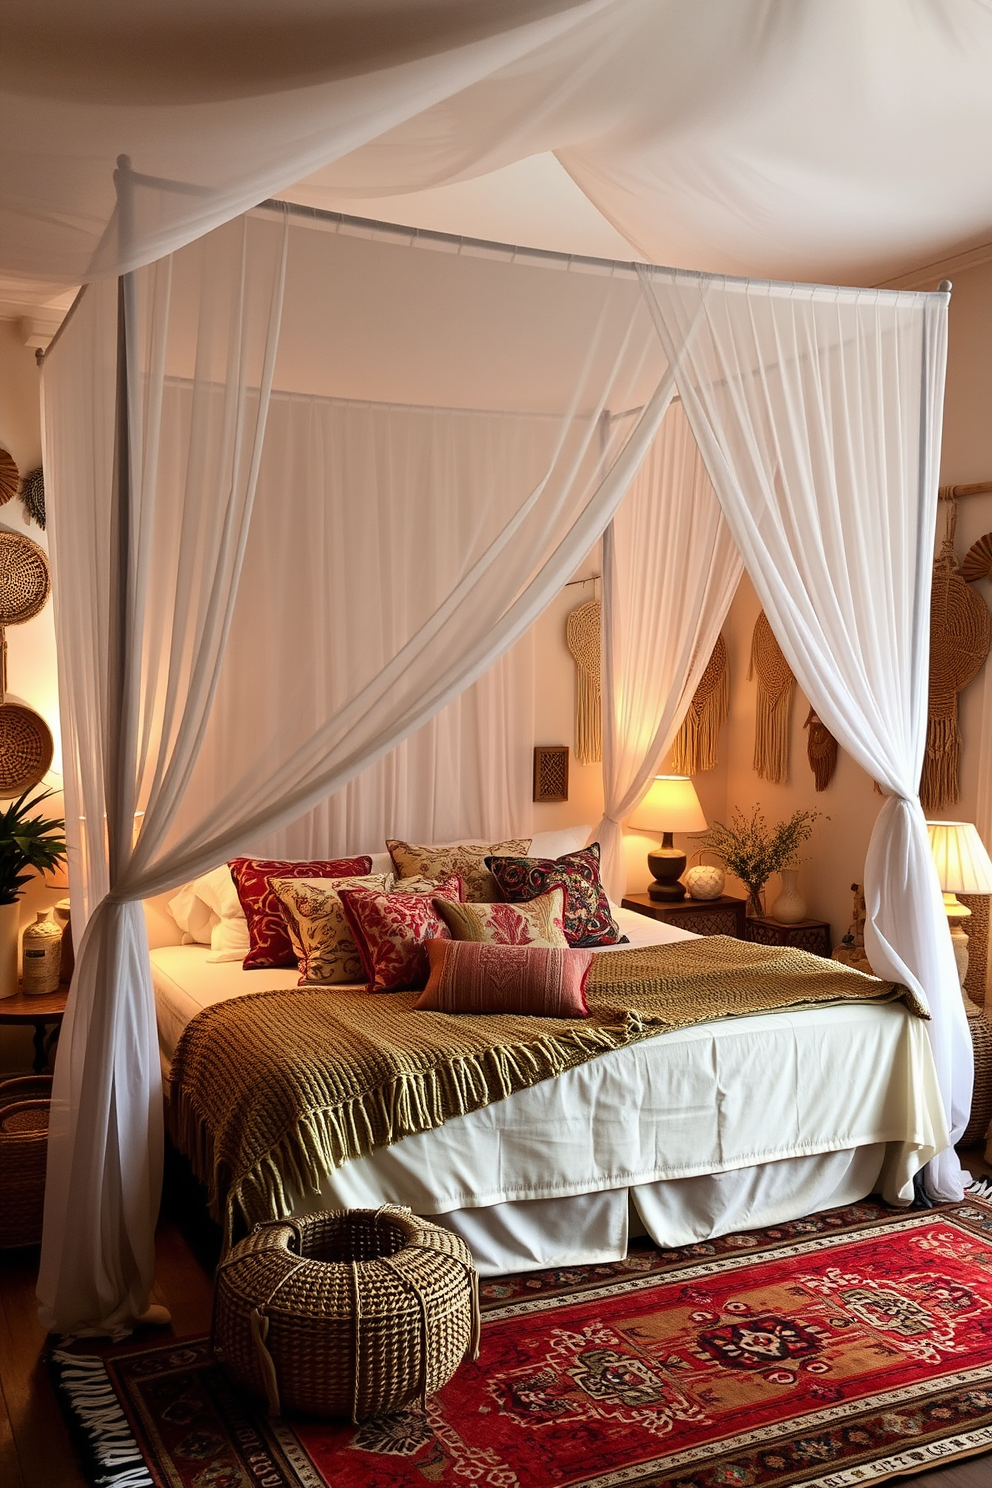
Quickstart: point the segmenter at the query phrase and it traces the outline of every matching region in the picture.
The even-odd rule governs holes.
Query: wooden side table
[[[832,947],[829,922],[813,919],[806,919],[793,924],[782,924],[766,918],[748,918],[746,924],[744,939],[755,943],[773,946],[785,946],[799,948],[827,958],[831,956]]]
[[[32,1070],[36,1074],[43,1073],[58,1038],[67,1000],[68,988],[60,987],[56,993],[32,995],[19,992],[10,998],[0,999],[0,1024],[33,1024],[35,1029],[33,1041],[35,1053]]]
[[[623,898],[622,907],[677,927],[703,935],[725,935],[745,939],[746,899],[724,895],[708,900],[695,900],[688,897],[679,901],[658,902],[646,894],[635,894]]]

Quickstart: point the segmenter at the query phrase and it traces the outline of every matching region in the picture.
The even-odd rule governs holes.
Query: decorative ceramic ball
[[[683,880],[690,897],[699,900],[709,900],[720,896],[723,892],[726,877],[722,869],[715,866],[700,864],[687,870]]]

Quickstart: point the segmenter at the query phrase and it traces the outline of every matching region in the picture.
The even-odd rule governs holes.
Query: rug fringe
[[[987,1201],[992,1201],[992,1178],[982,1177],[974,1179],[965,1190],[966,1195],[974,1196]]]
[[[102,1360],[94,1356],[79,1356],[56,1350],[50,1356],[50,1364],[57,1392],[83,1446],[88,1462],[88,1475],[95,1488],[154,1488],[154,1481],[145,1458],[132,1432]]]

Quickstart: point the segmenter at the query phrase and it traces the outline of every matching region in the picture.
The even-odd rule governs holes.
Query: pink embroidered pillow
[[[244,969],[294,967],[297,962],[279,899],[268,883],[270,877],[328,879],[363,876],[370,873],[371,859],[367,855],[348,858],[307,862],[237,858],[229,862],[229,866],[247,922],[250,948],[243,962]]]
[[[461,879],[453,875],[424,893],[374,891],[358,889],[342,890],[339,896],[365,971],[368,991],[374,993],[422,989],[428,980],[429,964],[426,943],[434,939],[450,939],[450,934],[432,901],[440,898],[459,903],[462,891]]]
[[[588,950],[432,940],[427,947],[431,975],[414,1008],[450,1013],[515,1014],[563,1018],[582,1018],[590,1016],[584,991],[594,953]]]
[[[440,899],[436,906],[455,941],[471,941],[507,945],[566,948],[568,944],[564,929],[564,889],[557,888],[524,904],[494,903],[470,903],[454,904]]]

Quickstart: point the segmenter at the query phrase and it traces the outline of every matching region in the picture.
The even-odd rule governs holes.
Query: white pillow
[[[554,859],[579,850],[586,846],[593,830],[590,825],[580,825],[537,834],[533,837],[529,856],[537,858]]]
[[[226,863],[183,887],[168,905],[181,928],[202,944],[209,943],[211,950],[205,960],[211,963],[243,960],[251,947],[247,923],[229,867]],[[209,927],[209,933],[204,934],[205,925]]]
[[[183,943],[210,944],[212,931],[219,918],[196,893],[194,884],[190,883],[181,887],[168,903],[169,910],[183,934]]]

